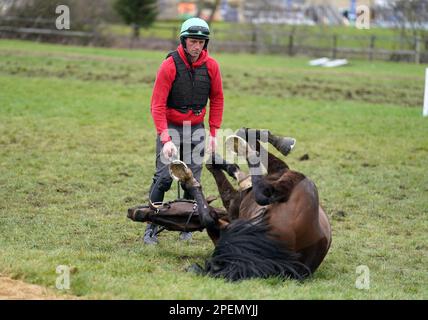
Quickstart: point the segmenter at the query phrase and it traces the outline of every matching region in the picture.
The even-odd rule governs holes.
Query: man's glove
[[[172,141],[168,141],[163,145],[163,149],[162,150],[163,154],[166,159],[170,160],[175,156],[176,156],[178,152],[177,148]]]

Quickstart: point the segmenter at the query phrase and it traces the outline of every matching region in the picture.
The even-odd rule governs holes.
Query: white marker
[[[424,102],[423,115],[424,117],[428,116],[428,67],[426,70],[425,88]]]

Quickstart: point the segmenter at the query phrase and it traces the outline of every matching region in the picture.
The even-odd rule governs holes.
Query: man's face
[[[187,52],[189,53],[192,58],[198,58],[200,54],[203,49],[205,44],[205,40],[203,39],[186,38],[185,40]]]

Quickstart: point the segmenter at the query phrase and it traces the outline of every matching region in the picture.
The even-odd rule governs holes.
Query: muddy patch
[[[50,289],[41,286],[30,284],[24,282],[19,280],[15,280],[4,276],[0,276],[0,300],[63,300],[76,299],[78,298],[73,296],[67,295],[63,295],[57,294]]]

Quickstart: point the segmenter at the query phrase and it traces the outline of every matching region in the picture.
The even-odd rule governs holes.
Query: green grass
[[[287,164],[313,179],[317,185],[322,203],[332,222],[333,242],[329,254],[313,277],[302,283],[275,279],[246,281],[232,284],[216,279],[196,276],[185,272],[185,268],[194,262],[203,263],[214,247],[205,233],[195,233],[191,244],[177,242],[178,233],[163,232],[158,247],[145,247],[140,239],[145,226],[126,219],[127,208],[145,202],[154,168],[154,128],[150,114],[150,96],[156,69],[165,56],[165,52],[133,51],[60,46],[0,40],[0,273],[55,289],[56,267],[63,264],[73,267],[70,293],[87,298],[176,299],[427,299],[428,167],[428,122],[421,115],[425,66],[354,61],[350,66],[333,70],[308,67],[306,59],[243,55],[216,55],[222,69],[226,102],[223,127],[235,129],[242,126],[268,128],[277,133],[297,137],[297,149],[288,157]],[[370,290],[355,289],[356,267],[365,264],[370,268]],[[206,195],[217,194],[213,180],[204,170],[203,183]],[[309,161],[298,161],[305,152],[310,156]],[[168,199],[174,199],[175,187],[168,195]]]

